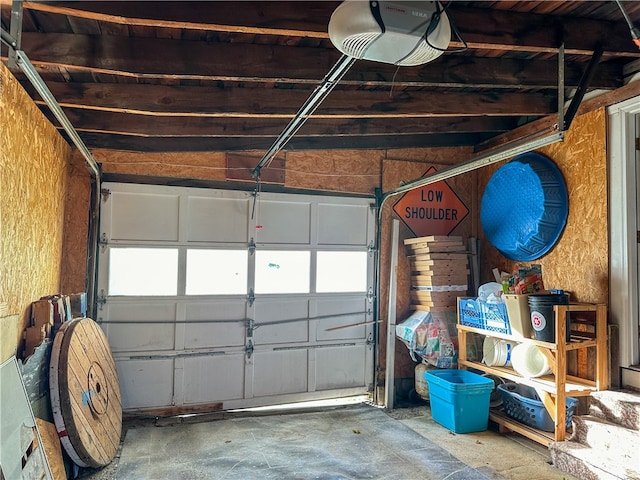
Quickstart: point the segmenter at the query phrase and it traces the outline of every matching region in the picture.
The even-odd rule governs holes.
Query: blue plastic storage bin
[[[492,379],[464,370],[447,369],[443,370],[429,370],[424,373],[428,386],[432,417],[436,422],[456,433],[467,433],[487,430],[490,400],[491,393],[494,387],[494,383]]]
[[[540,430],[551,432],[555,431],[555,424],[533,387],[512,383],[506,383],[496,386],[502,395],[504,412],[508,416],[522,423]],[[566,397],[565,402],[565,406],[566,418],[565,427],[570,428],[572,424],[572,416],[579,400],[572,397]]]

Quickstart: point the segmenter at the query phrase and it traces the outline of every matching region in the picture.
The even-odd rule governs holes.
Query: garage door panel
[[[366,328],[364,325],[350,326],[352,325],[364,323],[367,318],[363,315],[354,314],[337,317],[323,318],[318,325],[316,332],[316,340],[320,341],[333,340],[341,340],[364,339],[366,335]]]
[[[243,346],[245,342],[245,329],[244,320],[246,316],[246,300],[237,300],[236,301],[191,303],[186,305],[185,342],[185,348],[209,348],[229,346]],[[238,322],[231,322],[231,320],[238,320]],[[190,323],[195,321],[204,323]]]
[[[309,317],[309,302],[307,298],[296,300],[278,300],[274,301],[262,300],[256,304],[256,316],[254,338],[256,344],[278,344],[309,341],[309,320],[286,322],[287,320],[306,319]],[[284,322],[273,325],[260,325],[266,321],[270,321]]]
[[[121,360],[115,359],[119,379],[123,409],[129,409],[167,406],[172,404],[174,387],[173,383],[174,363],[173,359],[135,360]]]
[[[255,352],[253,358],[254,371],[253,386],[253,393],[255,397],[306,392],[308,388],[308,353],[306,349],[290,349],[279,351]]]
[[[189,357],[184,358],[184,378],[183,387],[185,404],[210,403],[227,400],[242,399],[244,395],[244,372],[245,356],[243,352],[234,354],[208,355]]]
[[[224,408],[265,405],[367,391],[374,379],[373,350],[367,343],[373,328],[357,324],[371,320],[366,292],[373,283],[374,261],[367,248],[375,237],[375,216],[368,198],[262,192],[255,199],[251,192],[170,186],[103,183],[112,194],[101,196],[101,236],[106,233],[107,247],[100,250],[97,290],[106,293],[106,302],[101,308],[97,319],[106,332],[121,376],[124,410],[167,408],[186,411],[204,409],[222,404]]]
[[[369,205],[352,205],[324,204],[320,203],[318,207],[317,227],[318,237],[317,241],[319,245],[367,245],[367,224]]]
[[[365,364],[366,349],[370,347],[363,345],[356,345],[354,346],[328,347],[316,349],[316,390],[325,390],[361,386],[366,383]]]
[[[274,243],[295,244],[309,244],[311,239],[310,235],[311,215],[311,204],[302,202],[270,201],[262,199],[259,202],[258,220],[261,226],[256,242],[270,244]]]
[[[249,225],[247,220],[250,204],[248,198],[222,198],[188,197],[187,230],[187,239],[191,242],[247,242]]]
[[[127,352],[137,352],[158,351],[173,350],[175,345],[175,326],[171,325],[154,325],[110,324],[106,330],[107,337],[114,353]]]
[[[362,323],[367,321],[366,310],[369,308],[362,294],[355,296],[348,296],[340,298],[324,299],[319,299],[316,301],[318,316],[325,317],[321,319],[316,332],[316,340],[364,339],[366,335],[366,327],[363,325],[353,327],[352,325]],[[347,327],[336,330],[328,330],[339,327]]]
[[[109,236],[109,240],[139,240],[162,241],[177,241],[179,228],[179,195],[148,194],[138,193],[113,192],[108,200],[112,202],[111,213],[111,226]]]
[[[111,346],[113,352],[124,352],[170,350],[175,349],[175,334],[176,308],[175,303],[156,304],[150,303],[130,303],[120,304],[109,301],[108,310],[105,316],[109,318],[109,323],[104,324],[103,328]],[[171,322],[169,323],[157,323],[159,322]]]

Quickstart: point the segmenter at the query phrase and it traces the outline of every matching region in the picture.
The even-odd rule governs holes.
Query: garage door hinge
[[[373,240],[371,240],[367,248],[369,256],[373,256],[373,255],[376,251],[376,249]]]
[[[106,233],[103,233],[100,237],[98,243],[100,245],[101,249],[101,253],[104,253],[109,242],[108,243],[108,239]]]
[[[252,255],[254,254],[256,249],[256,245],[253,238],[251,238],[248,245],[248,250],[250,255]]]
[[[250,339],[249,341],[245,348],[245,352],[248,359],[250,359],[252,355],[254,350],[254,346],[252,341]]]
[[[369,302],[373,302],[374,298],[375,300],[375,295],[373,291],[373,287],[369,287],[367,294],[367,298]]]
[[[250,307],[254,305],[253,304],[255,300],[255,295],[253,289],[251,288],[249,293],[246,298]]]
[[[111,194],[111,192],[109,189],[103,188],[102,190],[101,188],[102,201],[105,202],[106,202]]]
[[[246,320],[245,318],[246,336],[248,337],[252,337],[253,335],[253,331],[255,330],[254,325],[254,320],[249,318],[247,318]]]
[[[102,310],[104,305],[106,304],[107,298],[104,289],[101,289],[97,297],[96,302],[99,306],[99,309]]]

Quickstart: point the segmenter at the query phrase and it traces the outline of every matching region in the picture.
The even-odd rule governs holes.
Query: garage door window
[[[177,296],[178,260],[178,249],[146,248],[111,248],[109,256],[109,276],[108,289],[109,295],[150,296]]]
[[[264,250],[256,252],[255,275],[255,285],[256,293],[267,294],[310,293],[310,251],[290,251],[282,250],[276,251]]]
[[[247,265],[248,255],[247,250],[230,250],[188,249],[187,254],[186,283],[186,295],[220,295],[247,294]]]
[[[361,292],[367,291],[367,273],[368,259],[367,252],[337,251],[317,251],[317,260],[316,290],[318,293]]]

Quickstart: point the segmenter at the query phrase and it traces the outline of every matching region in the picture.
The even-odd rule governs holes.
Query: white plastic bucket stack
[[[515,371],[524,377],[531,378],[546,375],[552,373],[552,371],[545,356],[535,344],[528,344],[524,343],[516,345],[513,349],[511,356],[512,365]]]
[[[484,340],[483,345],[483,362],[488,366],[507,366],[511,365],[511,358],[513,345],[507,341],[501,340],[487,336]]]

